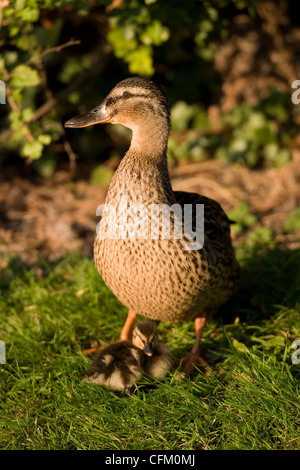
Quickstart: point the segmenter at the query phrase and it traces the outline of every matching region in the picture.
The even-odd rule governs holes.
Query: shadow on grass
[[[3,291],[9,288],[11,282],[17,277],[24,279],[26,278],[28,272],[32,271],[36,277],[44,277],[48,275],[63,259],[53,262],[51,262],[46,259],[41,257],[38,263],[34,264],[29,264],[24,261],[19,255],[11,255],[10,259],[6,266],[0,271],[0,289]]]
[[[234,296],[225,304],[216,311],[212,312],[210,319],[211,328],[208,321],[208,327],[210,331],[203,341],[204,358],[213,366],[224,359],[232,347],[261,349],[262,351],[271,352],[278,351],[279,358],[288,341],[290,347],[292,340],[300,337],[300,278],[300,250],[291,250],[283,248],[269,248],[265,247],[246,252],[239,259],[241,266],[241,277]]]
[[[278,309],[278,306],[283,306],[287,308],[295,308],[300,302],[300,250],[291,250],[283,248],[275,248],[273,249],[257,249],[241,261],[241,277],[235,295],[223,306],[219,310],[215,315],[220,316],[224,322],[233,322],[237,315],[241,321],[254,323],[271,318]]]

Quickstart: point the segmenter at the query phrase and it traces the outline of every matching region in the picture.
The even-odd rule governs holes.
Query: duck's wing
[[[195,230],[196,224],[196,204],[204,204],[204,248],[210,256],[212,264],[219,261],[226,264],[236,263],[230,234],[230,228],[231,222],[218,202],[202,195],[180,191],[174,191],[174,195],[176,200],[181,206],[184,211],[184,204],[191,204],[193,207],[193,230]]]
[[[198,204],[204,204],[204,215],[205,231],[208,235],[216,233],[225,235],[230,237],[230,226],[231,222],[218,202],[214,200],[199,194],[195,193],[191,193],[180,191],[174,191],[174,195],[176,200],[181,206],[183,209],[185,204],[190,204],[194,207]],[[194,211],[193,214],[194,217]]]

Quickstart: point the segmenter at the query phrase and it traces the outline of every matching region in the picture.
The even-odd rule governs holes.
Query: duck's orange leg
[[[129,310],[126,321],[124,325],[120,336],[120,340],[125,341],[123,340],[128,340],[131,338],[132,328],[133,330],[133,325],[137,316],[136,312],[132,310]]]
[[[120,340],[128,340],[131,338],[132,328],[133,330],[133,325],[137,315],[133,310],[129,310],[127,318],[122,330],[120,337]],[[97,347],[96,347],[84,350],[83,353],[85,355],[89,355],[98,351],[99,350],[103,349],[103,347],[99,346]]]
[[[83,354],[88,356],[89,355],[101,350],[102,349],[104,348],[100,346],[96,346],[98,347],[95,347],[83,350],[82,352]]]
[[[207,317],[205,312],[200,316],[196,317],[195,322],[196,339],[193,347],[190,354],[174,362],[174,366],[177,367],[181,364],[181,370],[182,374],[187,375],[195,371],[194,364],[199,364],[205,366],[210,366],[200,355],[200,347],[202,334],[205,326],[206,319]]]

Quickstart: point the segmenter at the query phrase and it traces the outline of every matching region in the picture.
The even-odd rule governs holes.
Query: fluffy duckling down
[[[91,367],[87,372],[83,382],[93,382],[99,385],[115,391],[126,391],[128,394],[135,383],[141,380],[143,373],[142,364],[143,352],[127,341],[120,341],[113,344],[110,344],[97,354],[92,363]]]
[[[144,352],[143,363],[143,369],[146,374],[155,379],[163,379],[171,368],[171,361],[169,352],[166,346],[159,342],[156,325],[155,323],[148,321],[142,321],[137,323],[137,324],[133,331],[132,338],[132,343],[137,347]]]
[[[155,323],[147,321],[137,323],[133,330],[132,338],[132,342],[126,341],[120,341],[109,345],[97,354],[92,363],[91,367],[87,372],[83,382],[93,382],[99,385],[115,391],[123,391],[130,393],[135,383],[140,381],[144,373],[155,379],[163,379],[172,366],[167,348],[159,342]]]

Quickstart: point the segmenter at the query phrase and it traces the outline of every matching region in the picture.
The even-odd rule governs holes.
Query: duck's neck
[[[150,123],[141,127],[133,128],[132,140],[129,150],[123,158],[112,180],[107,196],[107,202],[116,204],[121,196],[126,196],[129,201],[146,204],[151,203],[164,203],[173,204],[174,198],[169,176],[166,154],[169,128],[167,124],[161,123],[161,125],[154,126]]]
[[[152,119],[148,122],[144,122],[142,126],[137,126],[132,128],[132,138],[129,152],[142,155],[148,159],[153,160],[158,162],[166,159],[166,155],[169,132],[169,124],[163,120],[154,123]]]
[[[159,204],[164,203],[172,204],[174,197],[170,181],[167,163],[166,154],[162,155],[154,159],[143,153],[137,152],[130,148],[122,160],[112,180],[107,196],[107,202],[116,204],[121,196],[126,196],[129,202],[140,203],[144,204],[153,203]]]

